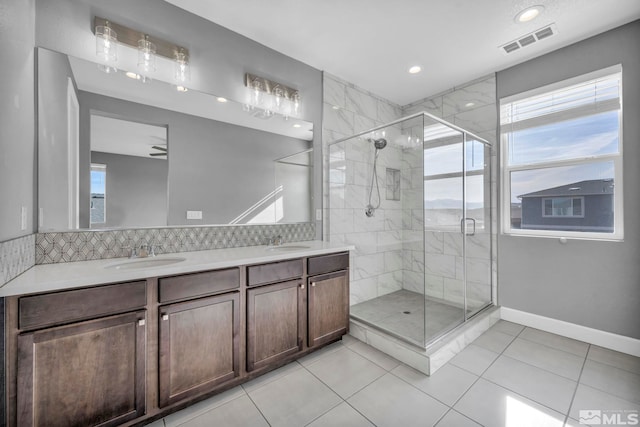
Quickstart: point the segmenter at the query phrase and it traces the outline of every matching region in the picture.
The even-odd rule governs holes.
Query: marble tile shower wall
[[[495,76],[492,75],[402,107],[404,116],[423,111],[444,119],[489,141],[492,145],[490,161],[491,165],[491,176],[484,181],[485,200],[490,208],[492,233],[479,234],[467,238],[467,297],[470,307],[477,306],[491,299],[489,283],[493,284],[493,296],[497,285],[496,264],[497,196],[496,175],[497,171],[496,146],[497,113]],[[456,304],[462,303],[463,299],[462,277],[463,273],[462,240],[459,233],[452,233],[437,231],[425,231],[424,240],[425,244],[424,263],[414,261],[411,263],[405,262],[404,285],[406,289],[420,292],[422,273],[427,283],[423,288],[428,296]],[[423,254],[408,247],[403,252],[403,260],[418,260]]]
[[[156,254],[173,253],[250,246],[263,245],[268,237],[280,235],[284,242],[306,241],[315,239],[315,223],[298,223],[296,224],[251,225],[194,227],[92,231],[49,233],[36,234],[35,242],[35,264],[43,264],[104,259],[129,256],[130,248],[145,244],[154,246]]]
[[[25,236],[0,243],[0,286],[11,280],[30,268],[35,264],[35,246],[36,238],[34,234]]]
[[[401,169],[401,150],[389,144],[381,153],[377,166],[382,203],[372,218],[366,217],[364,211],[367,204],[375,150],[371,143],[362,138],[345,143],[333,144],[329,150],[328,144],[339,139],[391,122],[401,117],[401,107],[338,78],[324,72],[323,147],[323,171],[328,171],[323,180],[324,224],[323,237],[328,240],[353,244],[356,249],[351,252],[351,303],[355,304],[402,288],[402,210],[401,201],[386,200],[386,168]]]

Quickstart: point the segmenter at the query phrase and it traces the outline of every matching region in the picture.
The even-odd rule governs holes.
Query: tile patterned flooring
[[[153,423],[152,427],[241,426],[331,426],[408,426],[464,427],[469,426],[514,426],[521,427],[564,426],[579,427],[579,410],[613,410],[640,411],[640,359],[582,342],[504,321],[500,321],[430,377],[426,376],[349,336],[319,351],[270,373]]]

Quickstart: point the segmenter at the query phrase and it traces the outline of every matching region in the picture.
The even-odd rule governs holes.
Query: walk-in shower
[[[329,239],[354,244],[351,273],[351,315],[353,319],[423,348],[492,303],[491,268],[491,234],[490,147],[485,140],[424,112],[357,135],[329,144]]]

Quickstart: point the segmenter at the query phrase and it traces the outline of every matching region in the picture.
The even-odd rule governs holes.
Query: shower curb
[[[449,332],[430,345],[425,349],[405,342],[358,320],[350,319],[350,330],[349,335],[377,349],[427,375],[431,375],[459,353],[469,344],[500,320],[500,308],[496,306],[491,306],[476,315],[468,321]]]

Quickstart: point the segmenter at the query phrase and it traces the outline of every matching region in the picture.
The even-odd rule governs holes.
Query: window
[[[560,197],[556,198],[543,198],[543,216],[548,217],[583,217],[582,213],[583,197],[577,197],[573,198],[565,197]]]
[[[91,163],[90,182],[90,225],[99,224],[106,224],[106,165],[102,164],[97,164]]]
[[[500,99],[501,134],[503,232],[509,234],[555,237],[569,237],[618,240],[623,238],[622,198],[622,73],[620,65],[609,68],[506,98]]]

